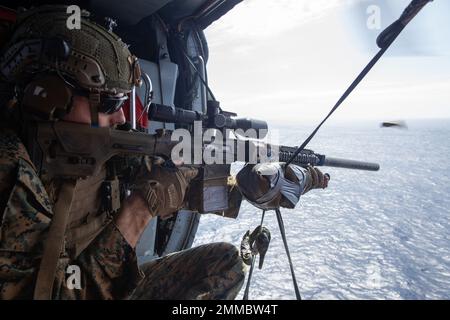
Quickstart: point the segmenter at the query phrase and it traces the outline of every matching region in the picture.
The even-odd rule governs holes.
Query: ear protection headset
[[[36,78],[27,85],[24,90],[22,100],[23,111],[44,120],[51,120],[60,119],[69,112],[72,104],[72,99],[73,93],[71,88],[64,82],[62,78],[55,74],[45,74]]]
[[[128,99],[127,94],[122,94],[114,87],[117,83],[113,78],[110,91],[103,91],[108,88],[106,78],[101,65],[95,58],[71,48],[68,43],[61,37],[57,36],[50,38],[26,39],[13,43],[0,57],[0,74],[9,82],[16,83],[22,95],[22,101],[23,111],[37,116],[41,119],[50,120],[61,118],[70,111],[73,94],[85,96],[89,99],[91,114],[91,126],[98,126],[98,112],[112,114],[120,109],[124,101]],[[133,56],[128,56],[128,63],[132,65],[133,76],[140,75],[137,59],[133,60]]]
[[[71,49],[66,41],[60,38],[54,38],[45,39],[31,39],[20,41],[4,52],[0,66],[0,70],[3,76],[8,80],[20,83],[27,83],[23,90],[22,104],[25,112],[29,113],[45,120],[54,120],[62,117],[70,111],[73,93],[71,88],[58,71],[51,73],[42,68],[42,62],[51,63],[56,66],[59,61],[66,61],[70,54]]]

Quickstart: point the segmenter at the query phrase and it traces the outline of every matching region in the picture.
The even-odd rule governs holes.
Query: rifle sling
[[[59,258],[62,251],[66,227],[67,227],[69,217],[69,213],[71,208],[76,186],[76,180],[66,180],[63,184],[59,192],[57,201],[54,208],[54,213],[46,241],[45,241],[43,254],[39,269],[34,292],[34,299],[39,300],[48,300],[52,299],[53,286],[54,282]]]

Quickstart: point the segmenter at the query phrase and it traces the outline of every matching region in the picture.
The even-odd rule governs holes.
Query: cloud
[[[346,23],[349,17],[346,12],[355,8],[352,4],[363,4],[369,2],[361,0],[348,1],[342,0],[246,0],[206,30],[208,42],[211,50],[208,65],[210,86],[226,111],[235,111],[241,116],[288,121],[297,121],[303,119],[319,119],[325,115],[355,77],[373,56],[371,52],[357,50],[355,38],[350,36]],[[417,117],[436,116],[450,116],[449,102],[450,98],[450,63],[447,56],[395,58],[386,56],[377,65],[349,98],[333,118],[400,118],[404,115]],[[428,10],[432,16],[425,20],[433,21],[436,10]],[[414,33],[409,27],[403,36]]]
[[[231,36],[236,39],[261,38],[272,37],[301,25],[325,16],[337,8],[353,3],[356,0],[279,0],[275,1],[271,0],[246,0],[241,3],[233,10],[221,19],[220,23],[216,23],[207,29],[207,33],[216,38],[216,43],[219,38],[228,38]]]
[[[425,83],[419,83],[411,81],[410,83],[395,82],[373,81],[362,87],[358,87],[355,91],[333,116],[333,119],[380,119],[384,117],[391,118],[417,118],[450,117],[450,109],[448,108],[450,80]],[[245,116],[278,121],[294,122],[302,120],[313,120],[317,121],[325,116],[343,92],[343,90],[325,90],[318,88],[310,91],[287,90],[260,94],[252,92],[231,95],[227,102],[227,108],[236,112],[241,116]]]

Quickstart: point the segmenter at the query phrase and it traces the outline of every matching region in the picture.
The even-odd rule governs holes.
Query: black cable
[[[303,151],[306,146],[311,140],[317,132],[326,121],[334,112],[345,100],[356,87],[372,68],[385,52],[389,46],[380,50],[376,55],[369,63],[352,83],[348,89],[343,94],[335,105],[328,114],[322,121],[301,145],[294,153],[291,157],[286,163],[286,167],[290,164],[301,151]]]
[[[377,43],[381,49],[372,59],[351,84],[328,114],[309,136],[294,153],[286,163],[286,166],[290,164],[301,151],[303,151],[306,146],[325,122],[344,101],[369,72],[376,63],[392,44],[406,26],[418,13],[426,4],[433,0],[413,0],[404,11],[399,19],[381,33],[377,40]]]

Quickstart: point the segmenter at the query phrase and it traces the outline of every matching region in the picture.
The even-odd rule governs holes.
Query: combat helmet
[[[4,48],[0,56],[0,76],[5,81],[17,84],[23,91],[23,99],[22,104],[30,111],[49,119],[59,118],[70,111],[71,100],[74,93],[80,94],[84,93],[90,100],[92,114],[96,119],[99,112],[111,113],[118,110],[132,88],[140,83],[140,70],[137,58],[131,54],[127,46],[117,35],[89,19],[89,12],[82,10],[80,14],[79,28],[71,28],[68,22],[72,14],[66,5],[46,5],[18,13],[16,24],[9,42]]]

